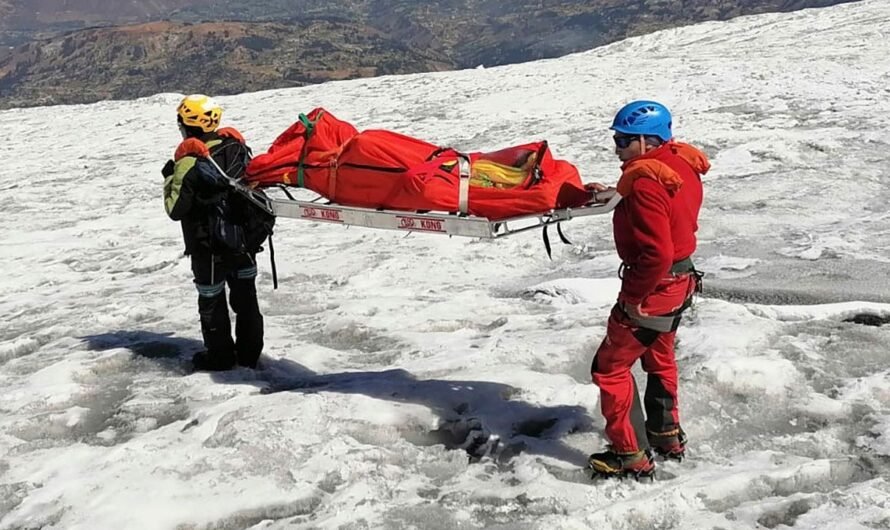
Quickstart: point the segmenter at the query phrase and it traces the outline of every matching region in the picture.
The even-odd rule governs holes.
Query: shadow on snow
[[[585,453],[564,443],[560,438],[575,432],[592,430],[592,421],[586,409],[580,406],[538,406],[519,400],[522,390],[506,384],[484,381],[433,379],[420,379],[405,370],[361,371],[321,374],[291,360],[262,357],[260,370],[237,369],[225,372],[214,372],[210,375],[215,382],[226,384],[251,384],[260,388],[263,395],[281,392],[360,394],[377,399],[426,406],[441,419],[439,427],[431,432],[419,432],[415,429],[402,430],[403,435],[412,442],[421,445],[444,444],[448,449],[465,449],[472,460],[488,456],[503,464],[522,451],[553,458],[583,467],[588,459]],[[137,330],[113,332],[82,337],[90,350],[128,349],[135,355],[166,366],[186,363],[191,354],[204,348],[200,341],[176,337],[171,334]]]

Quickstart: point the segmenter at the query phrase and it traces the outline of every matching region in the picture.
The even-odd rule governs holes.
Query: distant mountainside
[[[80,31],[58,38],[26,44],[0,62],[0,92],[4,104],[23,105],[94,101],[108,98],[123,99],[166,91],[225,93],[238,93],[276,86],[301,85],[339,79],[374,76],[398,72],[420,72],[454,68],[447,60],[402,47],[376,30],[359,24],[314,21],[306,24],[250,23],[225,22],[198,24],[163,22]]]
[[[591,48],[626,37],[678,25],[770,11],[785,11],[845,3],[853,0],[435,0],[258,0],[248,3],[238,0],[129,0],[108,7],[107,0],[0,0],[0,79],[0,108],[138,97],[162,91],[203,91],[222,94],[307,84],[336,79],[506,64],[559,56]]]

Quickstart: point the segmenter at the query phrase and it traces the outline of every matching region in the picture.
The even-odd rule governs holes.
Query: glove
[[[589,191],[596,191],[594,192],[604,191],[609,188],[601,183],[595,182],[593,183],[588,183],[584,184],[584,188]]]
[[[594,183],[590,183],[584,184],[584,189],[588,192],[589,196],[589,202],[596,203],[608,202],[598,197],[598,193],[611,189],[600,183],[596,182]]]
[[[173,174],[175,170],[175,162],[171,159],[169,159],[161,170],[162,175],[166,178]]]

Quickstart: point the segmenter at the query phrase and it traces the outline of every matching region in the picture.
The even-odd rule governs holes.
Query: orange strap
[[[201,141],[196,138],[189,138],[182,141],[175,151],[174,160],[178,161],[184,157],[191,156],[202,158],[206,158],[210,156],[209,148]]]
[[[335,196],[336,196],[337,177],[338,167],[338,160],[335,156],[331,161],[329,168],[328,185],[328,199],[332,201],[332,202],[336,202]]]
[[[218,129],[217,134],[220,136],[234,139],[243,144],[246,143],[244,138],[242,134],[236,129],[232,127],[226,127]]]

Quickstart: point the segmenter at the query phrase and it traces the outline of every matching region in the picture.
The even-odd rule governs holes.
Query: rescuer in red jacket
[[[634,101],[620,109],[613,122],[615,151],[622,163],[622,173],[616,188],[623,198],[614,211],[613,230],[617,252],[622,261],[620,294],[608,320],[607,333],[591,363],[592,380],[601,391],[601,409],[606,421],[605,433],[611,444],[608,451],[591,455],[588,463],[597,474],[605,476],[651,476],[656,469],[652,450],[666,458],[683,459],[687,437],[681,428],[678,410],[678,374],[674,351],[674,341],[681,314],[689,305],[701,278],[690,259],[696,248],[696,234],[703,195],[701,176],[709,170],[708,158],[692,145],[673,141],[671,114],[665,106],[653,101]],[[648,377],[642,405],[631,368],[639,358]],[[589,187],[597,191],[607,189],[599,183]]]

